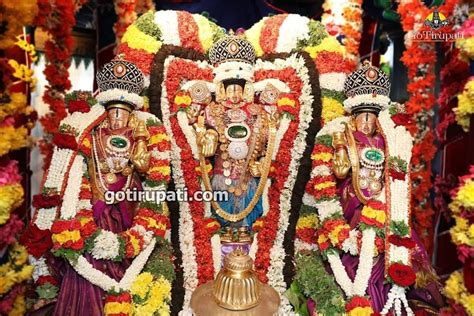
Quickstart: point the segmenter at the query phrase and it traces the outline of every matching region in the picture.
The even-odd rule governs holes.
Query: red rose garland
[[[196,201],[189,201],[188,203],[193,222],[194,236],[194,246],[196,251],[197,273],[199,284],[202,284],[214,278],[214,271],[210,238],[211,237],[210,230],[206,229],[208,221],[204,216],[204,206],[202,202]],[[181,59],[175,59],[169,64],[165,83],[169,104],[174,107],[174,99],[179,89],[181,79],[194,80],[201,80],[212,81],[212,71],[209,69],[201,69],[193,62],[186,61]],[[170,120],[171,126],[177,145],[181,150],[181,161],[187,162],[181,165],[184,179],[189,196],[193,196],[195,192],[201,190],[201,185],[198,177],[195,176],[195,170],[199,168],[199,162],[193,158],[192,150],[186,139],[184,134],[179,125],[176,115],[171,115]]]
[[[289,173],[288,167],[291,160],[291,151],[293,147],[299,124],[299,118],[297,114],[299,111],[299,104],[297,101],[295,105],[293,119],[290,123],[287,131],[281,141],[279,150],[275,159],[272,163],[272,169],[279,172],[270,173],[273,182],[268,191],[268,199],[270,208],[263,220],[263,224],[257,238],[258,242],[258,250],[255,260],[255,269],[259,279],[263,282],[268,282],[267,272],[270,265],[270,250],[274,243],[278,228],[280,213],[280,196]],[[303,85],[294,68],[286,68],[281,70],[263,70],[255,72],[255,80],[260,81],[269,78],[276,78],[286,83],[294,95],[301,95],[301,90]]]
[[[71,83],[69,79],[68,71],[71,61],[71,56],[74,42],[72,35],[72,29],[75,24],[75,13],[87,0],[64,0],[60,1],[38,0],[38,6],[40,14],[36,18],[35,25],[42,28],[51,35],[45,45],[45,55],[47,62],[44,72],[48,84],[46,87],[43,97],[44,102],[49,105],[49,112],[40,119],[46,137],[41,141],[40,146],[41,153],[45,156],[44,170],[48,167],[52,152],[52,144],[47,141],[51,134],[56,133],[60,122],[67,114],[64,102],[64,93],[71,88]]]

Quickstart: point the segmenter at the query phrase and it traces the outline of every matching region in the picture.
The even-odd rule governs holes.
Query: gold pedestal
[[[271,286],[264,284],[260,285],[260,303],[254,307],[244,310],[230,310],[220,306],[216,302],[213,294],[214,284],[215,281],[211,281],[203,285],[202,285],[195,290],[192,296],[190,304],[193,311],[196,316],[269,316],[274,315],[277,313],[280,303],[280,299],[278,294]]]
[[[271,287],[259,281],[253,269],[253,261],[241,248],[237,248],[224,258],[224,265],[214,281],[209,282],[197,288],[193,294],[191,301],[191,307],[197,316],[201,316],[214,315],[218,316],[231,315],[244,315],[251,316],[274,315],[278,310],[280,299],[278,293]]]

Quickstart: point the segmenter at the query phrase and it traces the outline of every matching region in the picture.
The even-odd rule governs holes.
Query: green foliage
[[[408,235],[410,231],[410,229],[408,225],[405,222],[401,221],[391,221],[390,225],[390,229],[397,235],[403,237]]]
[[[389,159],[388,164],[389,162],[389,168],[397,171],[406,173],[408,169],[408,165],[406,161],[398,157],[392,156]]]
[[[142,32],[158,40],[161,40],[161,31],[157,24],[154,23],[154,12],[152,11],[148,11],[148,12],[144,14],[137,19],[135,23],[135,26]]]
[[[163,211],[162,203],[158,204],[154,202],[148,201],[141,201],[139,205],[140,208],[145,208],[150,209],[156,212],[157,213],[161,214]]]
[[[301,208],[300,209],[300,217],[307,215],[314,214],[317,212],[317,209],[314,207],[308,205],[302,204]]]
[[[160,237],[157,237],[157,243],[144,268],[143,272],[148,272],[157,277],[161,275],[172,283],[174,281],[175,277],[174,265],[172,261],[172,250],[171,246],[168,241]]]
[[[296,270],[295,281],[298,287],[306,297],[309,297],[315,301],[318,309],[318,313],[325,315],[340,315],[345,313],[345,301],[342,292],[336,283],[334,277],[326,272],[321,256],[315,253],[309,254],[298,254],[296,257]]]
[[[298,282],[293,282],[290,287],[284,294],[288,299],[289,301],[294,307],[295,312],[302,316],[310,316],[309,311],[307,305],[307,300],[301,291],[297,283]]]
[[[327,147],[331,147],[332,145],[332,136],[330,135],[323,135],[321,136],[317,136],[316,139],[315,143],[317,144],[321,144]]]
[[[166,185],[166,181],[163,180],[159,181],[148,179],[147,179],[144,181],[147,186],[152,188],[157,187],[164,185]]]
[[[322,88],[321,91],[321,95],[324,97],[326,97],[334,99],[342,103],[346,98],[344,92],[326,89]]]
[[[146,121],[145,125],[148,127],[157,126],[157,127],[162,125],[162,123],[158,120],[154,118],[148,118]]]
[[[49,283],[47,283],[37,287],[35,290],[38,295],[39,298],[41,299],[50,300],[56,298],[56,297],[58,294],[58,287]]]
[[[320,44],[324,38],[328,37],[328,34],[325,28],[320,21],[310,20],[308,27],[309,27],[309,38],[307,39],[298,40],[297,47],[300,50],[306,48],[304,47],[312,46],[316,46]]]

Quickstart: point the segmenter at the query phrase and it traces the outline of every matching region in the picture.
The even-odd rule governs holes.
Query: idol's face
[[[367,112],[363,112],[359,114],[358,114],[355,119],[356,126],[356,130],[359,131],[368,136],[372,136],[375,132],[376,128],[376,123],[377,117],[375,114]]]
[[[120,108],[115,108],[113,107],[108,109],[108,115],[109,125],[111,129],[119,129],[127,126],[129,120],[130,114],[130,112],[124,109]]]
[[[243,87],[237,84],[231,84],[226,87],[226,97],[227,101],[233,104],[236,104],[242,101],[243,95]]]

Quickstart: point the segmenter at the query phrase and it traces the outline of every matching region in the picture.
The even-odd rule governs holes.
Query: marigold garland
[[[115,12],[117,16],[117,21],[113,27],[115,33],[117,45],[121,43],[122,37],[126,31],[129,26],[137,19],[137,15],[135,11],[137,3],[137,0],[115,0],[114,3]]]

